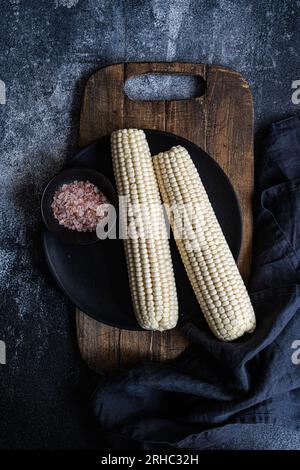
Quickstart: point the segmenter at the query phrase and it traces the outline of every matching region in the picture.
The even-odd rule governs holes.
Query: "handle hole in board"
[[[128,79],[124,86],[124,93],[132,100],[146,101],[177,100],[191,100],[202,96],[205,92],[206,83],[204,79],[198,75],[155,73],[147,73],[142,75],[138,75]]]

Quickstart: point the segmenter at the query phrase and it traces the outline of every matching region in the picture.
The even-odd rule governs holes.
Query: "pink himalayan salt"
[[[72,230],[77,230],[78,232],[95,231],[98,223],[105,217],[107,211],[97,211],[97,208],[103,204],[109,203],[106,196],[93,184],[89,181],[78,181],[76,180],[72,183],[64,184],[55,192],[51,206],[54,216],[58,221],[60,225]]]

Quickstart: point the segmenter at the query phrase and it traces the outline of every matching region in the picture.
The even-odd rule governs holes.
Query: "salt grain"
[[[105,195],[93,184],[89,181],[79,181],[75,180],[73,183],[65,184],[55,192],[51,206],[54,216],[58,221],[60,225],[72,230],[76,230],[80,232],[95,231],[98,224],[106,215],[106,210],[99,210],[102,204],[108,204],[108,201]]]

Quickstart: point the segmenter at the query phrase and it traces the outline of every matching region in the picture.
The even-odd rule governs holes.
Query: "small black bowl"
[[[109,203],[113,205],[117,214],[118,206],[118,199],[117,194],[111,183],[104,175],[97,171],[89,168],[77,168],[73,168],[67,169],[54,176],[47,184],[43,192],[41,200],[41,211],[43,220],[48,230],[63,243],[74,245],[88,245],[99,241],[96,232],[77,232],[79,231],[69,229],[59,224],[58,220],[54,216],[51,206],[55,192],[64,184],[67,184],[76,181],[89,181],[95,185],[107,198]],[[111,224],[110,230],[115,225]]]

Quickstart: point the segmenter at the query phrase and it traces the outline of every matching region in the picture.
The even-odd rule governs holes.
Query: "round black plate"
[[[59,285],[64,292],[78,308],[98,321],[121,328],[135,330],[141,329],[135,318],[131,299],[126,264],[122,240],[103,240],[96,244],[85,246],[77,246],[65,245],[58,240],[45,229],[43,235],[45,253],[51,270]],[[232,186],[226,175],[211,157],[194,144],[178,136],[160,131],[145,130],[152,156],[175,145],[182,145],[187,149],[197,168],[234,257],[238,257],[241,243],[242,225],[239,205]],[[96,142],[84,149],[68,161],[66,167],[87,167],[95,169],[104,174],[111,182],[115,186],[110,150],[110,136]],[[199,306],[187,277],[174,241],[171,238],[171,248],[178,294],[180,313],[180,321],[187,320],[195,315],[199,315]]]

